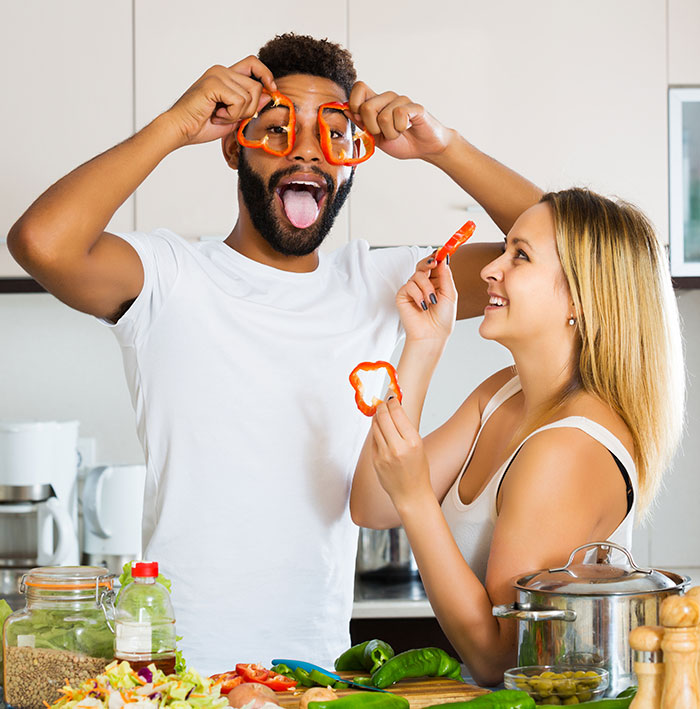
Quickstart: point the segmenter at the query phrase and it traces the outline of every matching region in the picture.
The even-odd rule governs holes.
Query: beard
[[[266,187],[263,180],[252,168],[246,160],[244,151],[240,149],[238,167],[238,185],[245,204],[255,228],[274,250],[286,256],[305,256],[316,250],[321,244],[329,232],[349,193],[354,176],[354,167],[348,180],[335,191],[335,182],[331,176],[315,167],[305,168],[318,175],[325,181],[327,189],[327,198],[315,222],[309,227],[302,229],[289,224],[285,224],[275,215],[274,204],[276,196],[275,187],[283,177],[302,170],[294,166],[274,172],[271,176]]]

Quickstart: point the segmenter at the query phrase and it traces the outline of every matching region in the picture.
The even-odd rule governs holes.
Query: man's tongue
[[[309,190],[302,190],[286,189],[282,195],[282,199],[286,216],[293,225],[298,228],[306,228],[315,222],[319,211],[318,206],[314,197]]]

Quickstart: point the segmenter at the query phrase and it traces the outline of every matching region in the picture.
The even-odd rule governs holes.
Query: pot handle
[[[515,603],[516,604],[509,604],[493,606],[492,611],[492,615],[496,617],[528,621],[543,621],[560,620],[568,622],[573,622],[576,618],[576,612],[572,610],[568,609],[535,608]]]
[[[644,569],[637,566],[634,561],[630,552],[624,547],[618,544],[608,541],[604,542],[593,542],[581,545],[572,551],[566,566],[547,570],[551,573],[566,571],[573,562],[575,555],[580,551],[587,548],[613,548],[621,552],[627,557],[629,564],[633,570],[646,574],[652,574],[654,569]]]

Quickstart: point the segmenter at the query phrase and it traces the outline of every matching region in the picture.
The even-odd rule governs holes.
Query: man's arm
[[[517,173],[475,148],[456,131],[445,127],[422,106],[409,98],[390,91],[377,94],[364,82],[357,82],[350,95],[349,105],[356,121],[362,125],[374,136],[378,148],[397,159],[423,159],[441,169],[481,205],[504,234],[508,232],[520,214],[538,202],[543,193],[538,187]],[[481,315],[487,302],[485,285],[480,277],[481,268],[500,254],[500,244],[466,244],[455,253],[450,264],[459,295],[458,319]]]
[[[506,234],[520,215],[540,200],[543,191],[524,177],[477,149],[455,131],[451,131],[446,149],[437,156],[427,157],[426,160],[446,173],[482,206],[497,226]],[[480,276],[481,269],[502,252],[502,245],[491,243],[467,243],[455,252],[451,259],[450,264],[459,295],[457,318],[462,319],[482,315],[487,302],[486,287]]]
[[[116,319],[123,306],[138,295],[143,285],[143,270],[139,257],[128,243],[104,230],[115,212],[167,154],[182,146],[211,141],[224,137],[233,130],[240,119],[254,114],[259,107],[262,88],[276,89],[271,73],[256,57],[249,57],[231,67],[212,67],[169,109],[132,137],[74,170],[51,187],[37,199],[12,227],[7,238],[9,249],[15,259],[50,292],[72,307],[100,317]]]

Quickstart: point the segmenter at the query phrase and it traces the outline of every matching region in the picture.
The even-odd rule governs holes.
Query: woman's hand
[[[431,340],[444,343],[453,330],[457,311],[457,293],[449,266],[445,260],[437,264],[432,256],[419,262],[413,275],[397,293],[396,302],[408,341]]]
[[[371,424],[372,447],[372,463],[380,483],[399,511],[402,504],[418,496],[433,494],[430,481],[429,466],[421,437],[396,398],[392,398],[379,404]]]
[[[393,157],[400,159],[419,158],[432,160],[446,149],[452,133],[426,111],[424,107],[414,102],[409,97],[399,95],[391,91],[377,94],[363,82],[357,82],[353,87],[348,101],[349,107],[355,121],[373,135],[377,147]]]

